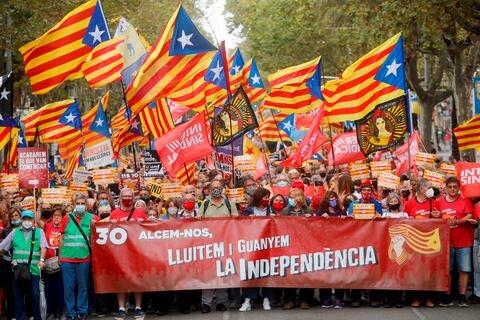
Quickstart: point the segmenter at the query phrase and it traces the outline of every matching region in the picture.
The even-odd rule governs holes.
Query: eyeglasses
[[[453,189],[459,188],[458,187],[458,185],[447,185],[446,188]]]

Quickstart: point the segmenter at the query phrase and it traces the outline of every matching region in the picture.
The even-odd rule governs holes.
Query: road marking
[[[415,315],[421,320],[428,320],[429,318],[427,317],[420,311],[416,308],[410,308]]]

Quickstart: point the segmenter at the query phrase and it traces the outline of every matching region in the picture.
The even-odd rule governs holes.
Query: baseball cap
[[[34,214],[33,211],[29,210],[24,210],[21,214],[21,218],[23,219],[24,217],[28,217],[33,219],[34,218]]]

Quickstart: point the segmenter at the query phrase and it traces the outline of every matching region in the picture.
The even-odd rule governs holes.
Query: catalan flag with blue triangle
[[[23,56],[25,71],[30,80],[33,94],[43,94],[48,92],[62,84],[66,80],[71,80],[83,77],[81,70],[83,63],[95,46],[108,39],[108,29],[100,1],[98,0],[90,0],[70,12],[59,22],[44,34],[38,38],[18,49]]]

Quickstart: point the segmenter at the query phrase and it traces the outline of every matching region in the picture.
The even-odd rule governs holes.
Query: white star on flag
[[[68,123],[73,122],[76,117],[76,116],[73,115],[73,113],[70,113],[70,114],[66,116],[67,121]]]
[[[223,69],[224,68],[219,65],[219,61],[217,61],[217,66],[214,68],[210,69],[214,74],[213,82],[214,81],[217,79],[220,79],[220,75]]]
[[[102,119],[97,119],[99,120],[95,121],[97,127],[99,127],[103,126],[103,124],[104,120]]]
[[[0,120],[3,121],[4,120],[2,115],[0,113]]]
[[[260,80],[261,78],[257,75],[259,74],[254,74],[253,78],[252,76],[251,79],[254,85],[255,84],[260,84]]]
[[[137,119],[135,119],[133,123],[132,121],[131,127],[137,130],[138,130],[138,127],[139,123]]]
[[[10,94],[10,91],[7,91],[5,87],[1,93],[0,91],[0,100],[4,99],[7,100],[8,100],[8,94]]]
[[[236,74],[240,72],[240,69],[241,67],[237,65],[238,66],[233,66],[232,69],[234,70],[234,74]]]
[[[283,129],[288,130],[286,131],[291,131],[292,125],[290,122],[287,122],[283,124]]]
[[[97,40],[100,44],[102,41],[101,36],[105,31],[103,30],[102,32],[98,27],[98,25],[95,25],[95,31],[93,32],[89,32],[90,35],[94,38],[93,43],[94,45]]]
[[[23,137],[19,135],[18,138],[18,144],[24,144]]]
[[[182,30],[182,36],[176,40],[179,41],[181,43],[182,47],[183,50],[187,44],[188,45],[193,46],[193,43],[191,42],[191,38],[193,35],[193,33],[188,35],[185,34],[184,30]]]
[[[392,63],[389,65],[387,65],[387,68],[388,70],[385,76],[386,77],[391,74],[394,74],[392,75],[397,76],[397,69],[402,65],[401,63],[399,64],[396,63],[396,59],[394,59]]]

